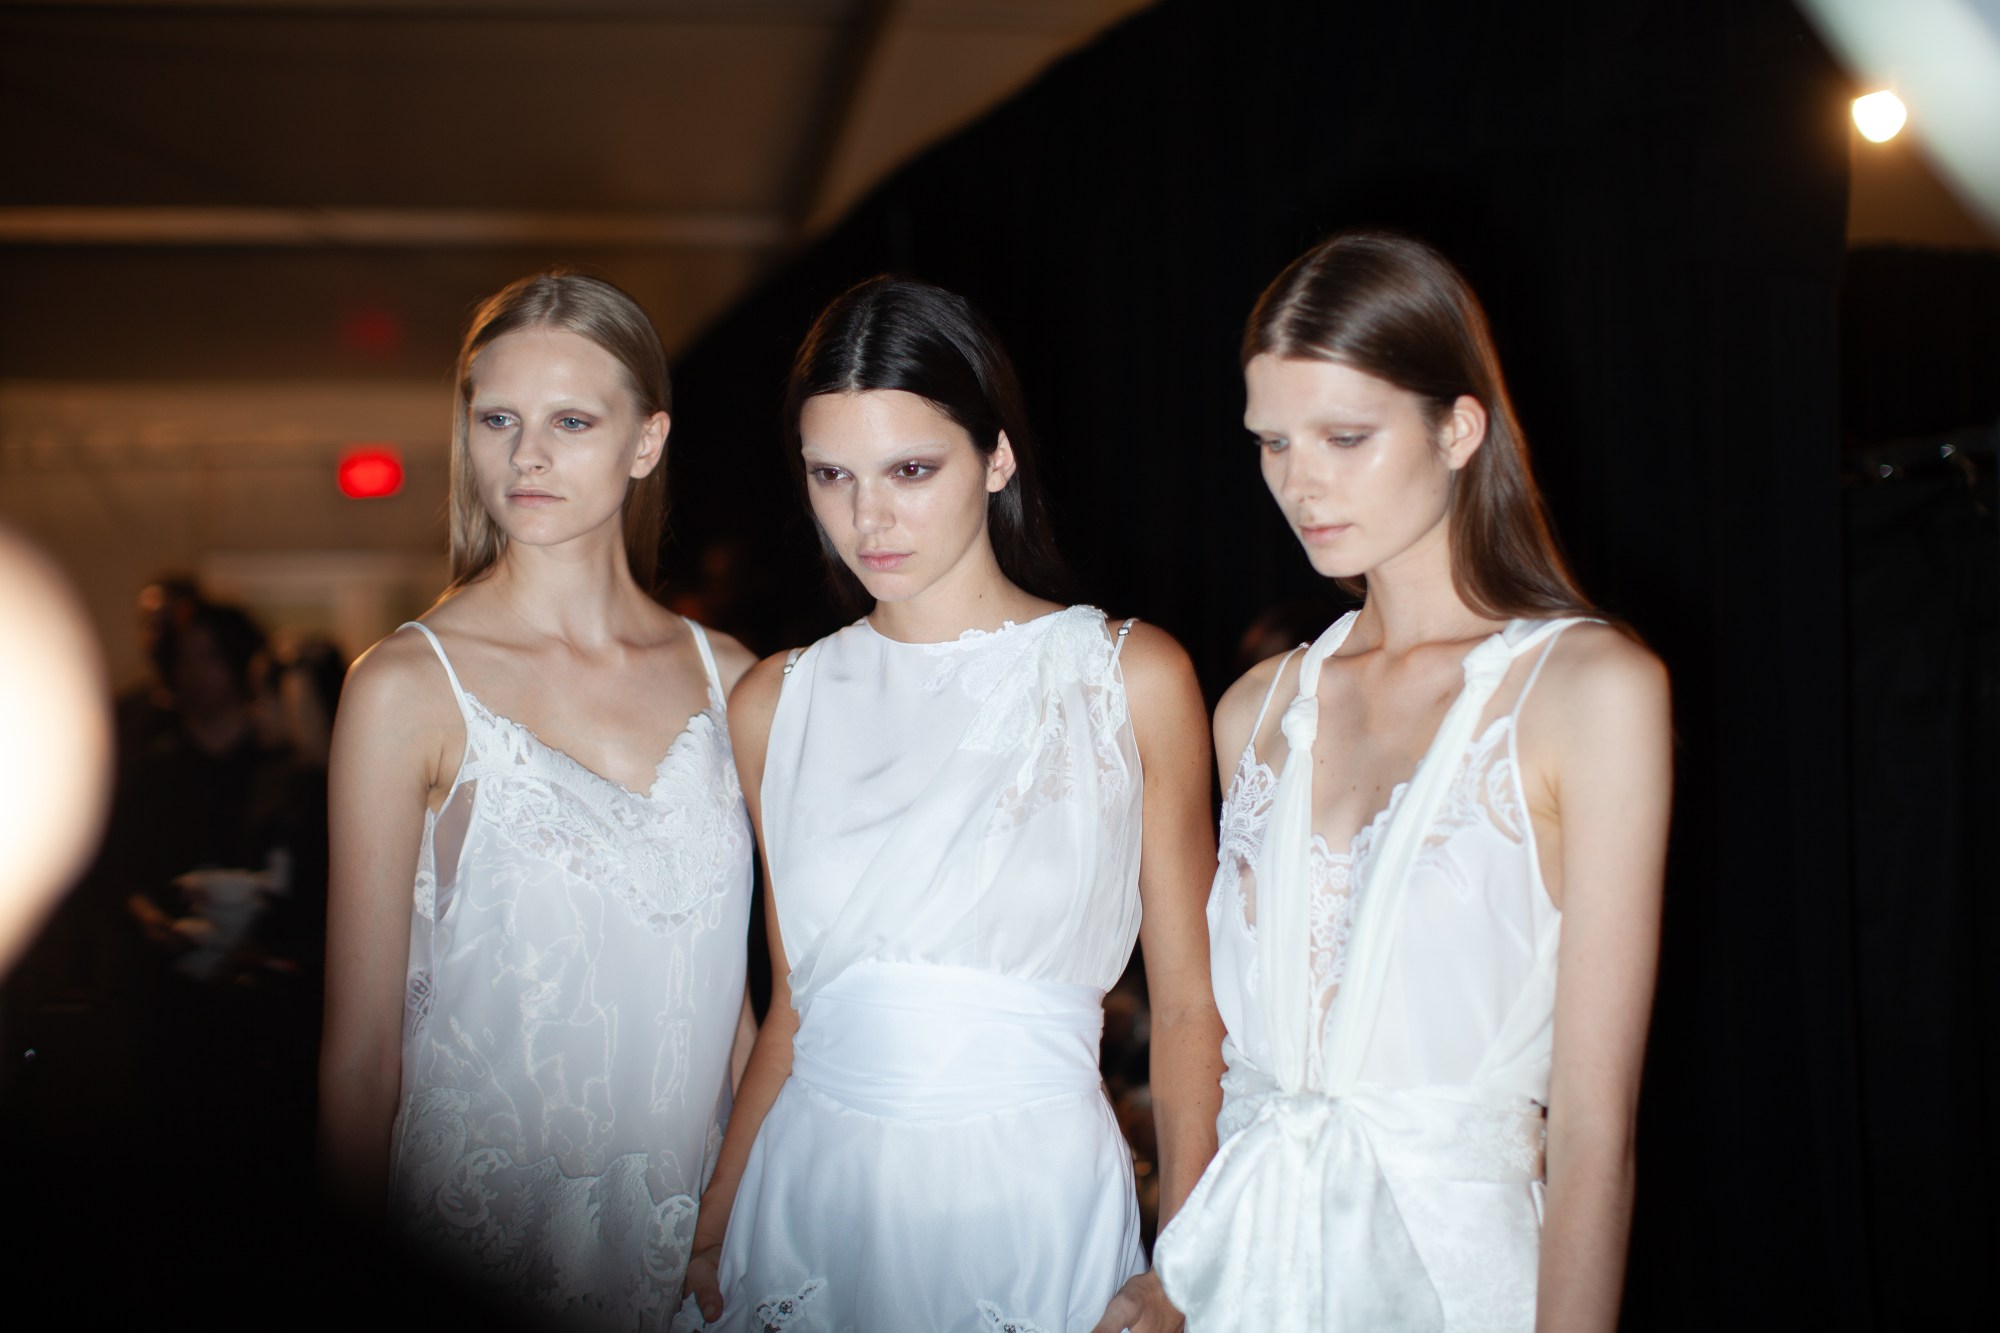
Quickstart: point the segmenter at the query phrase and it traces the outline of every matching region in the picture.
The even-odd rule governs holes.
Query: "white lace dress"
[[[729,1056],[743,993],[751,869],[749,832],[727,734],[722,690],[704,633],[691,622],[709,680],[709,697],[660,762],[650,791],[636,793],[589,770],[465,692],[435,636],[418,624],[443,663],[467,728],[464,757],[445,805],[426,821],[417,868],[410,948],[400,1111],[392,1128],[391,1219],[425,1248],[504,1295],[578,1327],[664,1328],[678,1304],[697,1208],[729,1108]]]
[[[1123,640],[1094,608],[1074,607],[994,632],[932,646],[889,641],[862,621],[806,649],[785,681],[773,720],[762,790],[765,838],[799,1023],[791,1075],[760,1129],[730,1218],[721,1267],[725,1328],[858,1333],[1088,1330],[1142,1260],[1130,1155],[1101,1087],[1097,1060],[1104,993],[1120,974],[1136,940],[1141,775],[1115,650]]]
[[[1290,752],[1282,780],[1247,747],[1224,797],[1217,873],[1208,905],[1213,980],[1227,1032],[1220,1152],[1155,1248],[1156,1267],[1193,1333],[1260,1330],[1527,1330],[1533,1327],[1542,1193],[1543,1107],[1547,1104],[1560,917],[1545,888],[1518,769],[1516,717],[1556,635],[1570,622],[1516,622],[1468,654],[1465,687],[1412,778],[1342,852],[1309,827],[1318,663],[1346,637],[1350,615],[1311,648],[1283,728]],[[1273,992],[1290,998],[1274,1013]]]

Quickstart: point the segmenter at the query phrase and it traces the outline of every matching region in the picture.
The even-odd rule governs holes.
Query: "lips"
[[[898,568],[909,557],[909,553],[877,552],[861,552],[856,556],[862,564],[871,571],[884,572]]]
[[[560,497],[548,492],[534,489],[515,489],[507,492],[507,498],[511,503],[538,506],[560,501]]]
[[[1326,544],[1337,540],[1351,530],[1350,524],[1309,524],[1301,523],[1297,528],[1302,541],[1310,545]]]

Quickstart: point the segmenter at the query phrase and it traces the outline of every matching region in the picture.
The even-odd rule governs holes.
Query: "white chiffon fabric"
[[[1097,1060],[1104,993],[1122,972],[1137,936],[1141,776],[1112,634],[1096,609],[1077,607],[939,645],[893,642],[859,621],[796,657],[773,717],[762,792],[764,834],[799,1024],[790,1077],[762,1125],[732,1210],[721,1263],[725,1329],[1047,1333],[1091,1329],[1120,1285],[1143,1266],[1130,1155],[1100,1085]]]
[[[425,825],[416,876],[409,961],[400,1111],[392,1129],[391,1218],[424,1248],[502,1294],[580,1327],[665,1328],[678,1304],[696,1213],[729,1108],[729,1056],[742,1000],[751,875],[750,836],[727,733],[722,689],[704,632],[691,622],[708,679],[708,700],[660,760],[651,790],[636,793],[589,770],[465,691],[434,633],[417,623],[443,663],[466,726],[465,754],[446,803]]]
[[[1194,1333],[1264,1330],[1521,1330],[1533,1327],[1543,1156],[1560,917],[1545,889],[1516,759],[1516,717],[1555,637],[1574,621],[1514,622],[1466,655],[1463,686],[1416,771],[1342,854],[1313,830],[1311,786],[1319,669],[1353,627],[1347,615],[1307,651],[1281,728],[1287,755],[1279,777],[1246,746],[1224,800],[1218,874],[1208,904],[1213,981],[1227,1032],[1220,1152],[1154,1249],[1157,1272]],[[1519,680],[1509,707],[1492,707],[1508,681]]]

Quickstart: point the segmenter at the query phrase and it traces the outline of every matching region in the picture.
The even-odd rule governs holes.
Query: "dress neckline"
[[[691,745],[698,723],[705,718],[712,718],[720,712],[722,705],[710,683],[707,687],[708,702],[692,713],[670,741],[665,752],[652,768],[652,780],[644,790],[637,790],[588,766],[565,750],[544,740],[532,728],[512,717],[489,707],[470,690],[463,690],[465,698],[478,712],[491,721],[512,729],[568,767],[623,796],[646,801],[657,801],[660,788],[670,766],[678,754],[684,753]]]
[[[878,641],[898,647],[937,651],[979,646],[1012,636],[1019,632],[1044,627],[1058,617],[1072,612],[1090,609],[1073,604],[1020,621],[1009,619],[993,630],[971,628],[961,632],[956,638],[939,641],[908,641],[896,639],[883,633],[864,615],[855,621],[853,627],[861,629]]]

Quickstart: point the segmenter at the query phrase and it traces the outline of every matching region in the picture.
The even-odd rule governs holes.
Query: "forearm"
[[[760,1127],[789,1076],[796,1019],[787,1002],[781,1012],[776,1002],[754,1044],[738,1088],[710,1184],[701,1197],[693,1247],[697,1251],[722,1242],[739,1185]]]
[[[1221,1100],[1220,1079],[1224,1068],[1221,1056],[1222,1024],[1212,1004],[1200,1004],[1181,1014],[1155,1017],[1150,1046],[1150,1081],[1159,1157],[1159,1226],[1164,1227],[1189,1195],[1217,1149],[1216,1122]]]
[[[320,1062],[317,1158],[321,1188],[326,1198],[360,1218],[380,1218],[386,1209],[391,1135],[400,1085],[400,1071],[396,1062],[348,1057],[330,1047]]]
[[[1580,1333],[1617,1328],[1630,1231],[1636,1169],[1630,1133],[1604,1132],[1577,1143],[1551,1135],[1545,1217],[1540,1247],[1536,1333]]]

